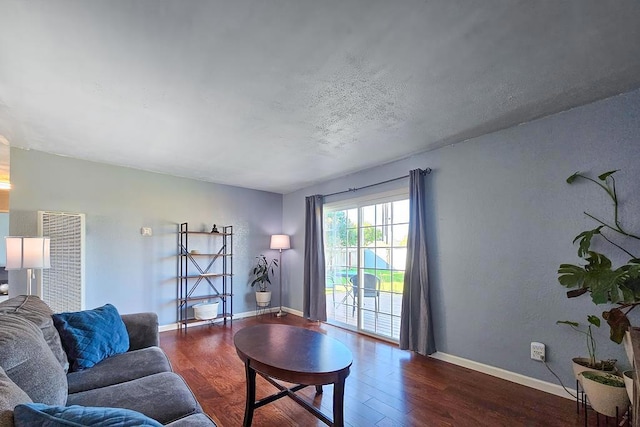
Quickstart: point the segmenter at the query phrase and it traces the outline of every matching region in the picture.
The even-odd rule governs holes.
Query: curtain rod
[[[327,197],[356,191],[372,187],[388,183],[407,178],[410,176],[408,175],[399,177],[380,182],[372,184],[357,188],[350,188],[346,190],[323,195],[323,197]],[[431,174],[431,168],[427,168],[420,171],[421,175]]]

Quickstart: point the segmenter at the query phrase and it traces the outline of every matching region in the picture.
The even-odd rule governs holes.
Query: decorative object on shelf
[[[217,230],[216,224],[213,224],[213,226],[211,232],[212,233],[219,233],[218,228]]]
[[[583,213],[601,225],[597,227],[580,233],[572,242],[579,244],[578,256],[586,261],[586,265],[561,264],[558,271],[560,285],[573,290],[567,291],[567,297],[572,298],[589,293],[594,304],[619,304],[619,306],[603,312],[602,316],[610,326],[610,339],[619,344],[623,339],[630,324],[627,314],[640,303],[640,258],[621,245],[628,241],[640,240],[640,236],[632,233],[622,227],[619,217],[619,204],[614,175],[618,170],[614,170],[598,175],[597,180],[579,172],[570,176],[566,181],[571,184],[578,180],[586,180],[595,184],[603,190],[614,203],[613,222],[608,223],[588,213]],[[602,239],[630,258],[626,264],[614,269],[610,258],[601,253],[591,250],[591,244],[594,237]],[[622,242],[613,241],[613,236],[620,238]]]
[[[265,256],[261,254],[261,255],[255,258],[258,260],[256,266],[253,268],[252,273],[255,277],[251,284],[251,288],[257,284],[259,289],[256,292],[256,303],[262,307],[270,304],[271,298],[271,292],[266,287],[271,284],[270,275],[274,275],[275,270],[278,266],[278,262],[274,259],[268,261]]]
[[[599,328],[601,324],[600,318],[594,315],[587,315],[588,325],[586,331],[579,329],[580,325],[578,322],[568,321],[557,321],[556,324],[565,324],[569,326],[577,332],[586,336],[587,350],[589,358],[579,357],[572,358],[573,366],[573,371],[577,380],[580,380],[580,374],[585,371],[601,371],[610,372],[614,371],[617,360],[613,359],[603,360],[598,360],[596,354],[596,342],[592,332],[592,325]]]
[[[270,243],[270,249],[275,249],[279,250],[279,266],[280,264],[279,278],[280,306],[279,310],[276,314],[276,317],[281,317],[286,316],[287,313],[282,310],[282,251],[290,248],[290,238],[288,235],[280,234],[278,235],[272,235]]]
[[[216,318],[218,315],[219,301],[217,300],[213,302],[205,302],[194,304],[192,307],[194,311],[194,318],[201,320],[210,320]]]
[[[590,404],[595,411],[608,417],[615,417],[620,414],[624,414],[629,405],[629,401],[623,377],[603,372],[585,371],[580,374],[581,378],[581,382]]]
[[[34,269],[47,269],[51,267],[50,262],[50,237],[25,237],[9,236],[5,237],[6,245],[6,256],[7,260],[5,270],[17,270],[26,269],[28,278],[27,287],[27,294],[32,296],[32,280],[35,276]]]
[[[205,320],[221,319],[224,324],[233,319],[233,271],[232,252],[233,226],[221,226],[219,231],[215,225],[216,233],[209,233],[206,228],[202,231],[190,231],[186,222],[179,225],[178,236],[179,259],[177,284],[178,288],[178,300],[177,315],[179,327],[186,331],[188,324]],[[190,249],[193,240],[201,249]],[[211,252],[211,246],[218,247],[217,251]],[[193,317],[191,317],[189,307],[193,308]]]

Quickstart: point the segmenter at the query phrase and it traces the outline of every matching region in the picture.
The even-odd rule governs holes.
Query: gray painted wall
[[[27,151],[13,148],[11,152],[13,189],[11,195],[10,230],[12,235],[35,235],[37,228],[37,210],[45,210],[86,213],[86,306],[91,308],[110,302],[122,312],[153,311],[158,312],[160,325],[176,322],[176,283],[177,223],[187,222],[198,230],[211,229],[212,224],[234,226],[234,311],[241,312],[255,310],[255,299],[252,289],[248,286],[249,272],[255,256],[263,252],[275,258],[276,252],[268,251],[270,234],[281,233],[282,209],[282,196],[278,194],[209,183],[57,156],[35,151]],[[12,271],[10,294],[15,295],[26,290],[26,273]],[[139,230],[142,226],[153,227],[153,237],[142,237]],[[274,299],[279,294],[274,287]]]
[[[572,240],[582,230],[596,226],[582,214],[584,209],[608,219],[610,204],[596,187],[585,184],[570,186],[564,180],[575,171],[601,172],[621,168],[618,177],[623,218],[629,229],[640,230],[640,103],[640,91],[635,91],[525,124],[328,182],[285,195],[283,202],[283,231],[292,235],[292,250],[286,252],[287,277],[286,304],[301,310],[303,301],[304,197],[313,194],[326,194],[406,175],[410,169],[432,167],[433,173],[426,178],[429,202],[429,257],[436,339],[439,351],[555,383],[554,379],[541,363],[529,359],[529,345],[532,340],[547,343],[547,360],[569,386],[574,386],[570,366],[571,357],[586,354],[584,339],[576,333],[555,324],[556,320],[585,321],[587,314],[599,314],[603,309],[592,304],[588,296],[568,301],[564,289],[558,284],[556,273],[559,263],[579,261]],[[617,358],[626,363],[622,347],[609,342],[607,327],[598,330],[600,356]]]

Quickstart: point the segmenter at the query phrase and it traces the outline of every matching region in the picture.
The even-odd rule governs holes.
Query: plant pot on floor
[[[255,292],[256,298],[256,303],[258,307],[267,307],[270,305],[271,299],[271,291],[257,291]]]
[[[582,385],[592,408],[599,413],[609,417],[614,417],[622,415],[627,409],[629,405],[629,400],[624,380],[619,376],[597,371],[585,371],[580,374]]]

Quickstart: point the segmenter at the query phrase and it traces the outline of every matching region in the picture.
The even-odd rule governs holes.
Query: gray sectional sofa
[[[141,313],[121,316],[129,336],[129,351],[109,357],[89,368],[69,373],[69,363],[58,332],[52,320],[52,310],[37,297],[22,295],[0,303],[0,426],[13,426],[13,410],[17,405],[31,402],[60,406],[69,406],[122,408],[136,411],[162,424],[174,427],[187,426],[215,426],[214,422],[205,414],[184,380],[172,370],[169,360],[159,346],[159,340],[157,316],[153,313]]]

